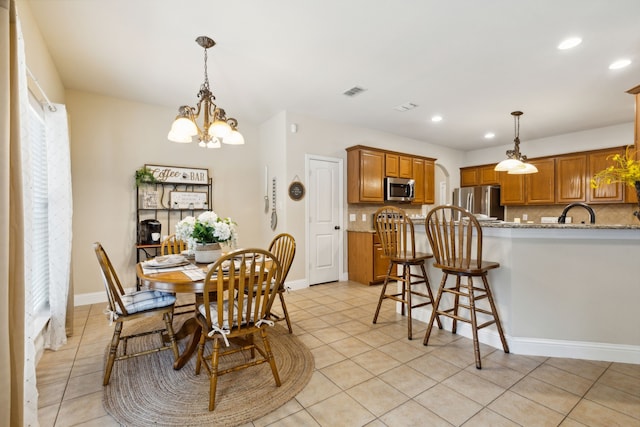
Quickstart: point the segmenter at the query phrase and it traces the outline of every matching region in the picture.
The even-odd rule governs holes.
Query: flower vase
[[[222,253],[221,247],[219,243],[213,243],[203,244],[197,243],[195,250],[195,263],[210,263],[214,262],[221,257]]]

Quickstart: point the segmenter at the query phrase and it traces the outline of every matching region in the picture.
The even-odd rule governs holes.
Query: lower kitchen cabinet
[[[368,232],[348,231],[348,276],[350,280],[369,285],[383,283],[389,264],[388,258],[384,256],[381,245],[375,232]]]

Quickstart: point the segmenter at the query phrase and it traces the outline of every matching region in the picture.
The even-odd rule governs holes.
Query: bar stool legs
[[[412,309],[429,305],[433,303],[434,298],[424,264],[424,262],[416,263],[398,263],[391,261],[381,291],[376,311],[372,323],[376,324],[383,300],[388,299],[402,303],[401,313],[404,317],[406,311],[408,319],[408,327],[407,336],[410,341],[412,338]],[[396,293],[387,293],[387,287],[391,279],[402,283],[401,291]],[[394,267],[397,268],[398,264],[402,266],[402,272],[401,276],[396,276],[391,274]],[[412,295],[416,295],[426,299],[426,301],[413,305]],[[414,290],[413,287],[424,283],[426,288],[426,293]],[[411,272],[411,265],[421,268],[419,274],[415,274]],[[439,327],[442,328],[439,318],[436,318]],[[412,279],[419,279],[413,282]]]
[[[446,316],[452,319],[452,333],[456,334],[457,328],[457,321],[462,321],[471,324],[476,368],[481,370],[481,359],[478,336],[478,330],[490,325],[495,324],[499,334],[504,352],[509,354],[509,348],[505,338],[501,323],[493,298],[489,284],[485,273],[480,275],[482,279],[483,287],[474,285],[472,275],[467,275],[466,284],[463,284],[461,290],[461,275],[456,275],[456,282],[454,286],[447,288],[446,283],[449,273],[444,272],[434,305],[423,343],[424,345],[428,344],[434,321],[440,315]],[[446,309],[439,309],[443,293],[450,293],[454,295],[453,300],[453,307]],[[477,301],[485,298],[489,301],[490,310],[479,308],[476,304]],[[477,312],[493,318],[478,325]],[[469,318],[460,317],[459,309],[461,307],[469,310]],[[460,296],[467,300],[466,304],[460,301]],[[440,322],[438,322],[439,329],[442,329]]]

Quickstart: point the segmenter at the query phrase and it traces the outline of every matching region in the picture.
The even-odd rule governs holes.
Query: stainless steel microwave
[[[415,198],[415,181],[411,179],[387,177],[384,180],[384,189],[385,201],[410,202]]]

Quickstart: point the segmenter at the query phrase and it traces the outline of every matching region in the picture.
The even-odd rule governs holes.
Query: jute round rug
[[[284,328],[277,325],[269,329],[269,338],[276,361],[282,385],[277,388],[268,363],[263,364],[223,375],[218,380],[215,410],[208,412],[209,388],[209,378],[203,366],[200,375],[195,375],[195,356],[179,371],[172,370],[173,353],[169,350],[116,362],[111,375],[110,384],[104,388],[103,403],[106,410],[116,421],[126,426],[202,426],[206,425],[233,426],[249,422],[270,413],[290,400],[304,388],[309,381],[314,369],[313,355],[302,342]],[[134,351],[141,347],[148,348],[157,345],[158,335],[151,335],[130,340],[128,344],[129,352]],[[220,367],[224,368],[228,364],[248,357],[248,351],[221,358]],[[152,326],[148,320],[133,326],[125,324],[124,332],[130,334],[139,329]],[[180,344],[181,352],[186,343],[184,339]],[[256,335],[256,342],[261,341]]]

